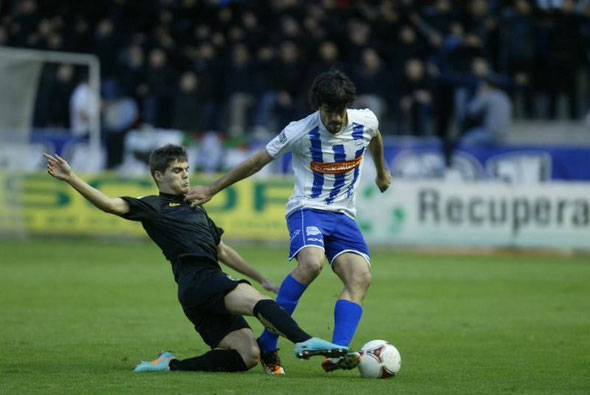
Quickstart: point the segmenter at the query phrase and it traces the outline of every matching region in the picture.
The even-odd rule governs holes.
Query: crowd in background
[[[588,89],[584,89],[590,50],[590,2],[567,0],[419,0],[333,0],[313,1],[279,0],[268,1],[140,0],[67,1],[59,0],[4,0],[0,13],[0,45],[96,54],[101,61],[101,97],[110,129],[123,129],[141,123],[193,132],[216,130],[235,135],[277,130],[310,112],[306,94],[315,75],[334,67],[344,70],[357,85],[358,106],[371,108],[381,120],[383,134],[448,135],[450,128],[468,129],[476,125],[506,129],[514,110],[517,117],[551,119],[558,117],[579,119],[587,109]],[[43,72],[35,114],[35,126],[77,127],[70,120],[72,94],[84,85],[86,77],[71,65],[49,65]],[[492,92],[485,101],[480,96]],[[562,111],[559,102],[568,103]]]

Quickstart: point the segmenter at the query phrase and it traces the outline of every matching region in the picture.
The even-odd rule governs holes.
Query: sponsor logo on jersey
[[[172,207],[176,207],[181,205],[181,203],[169,203],[169,205],[167,206]]]
[[[314,226],[309,226],[307,227],[306,228],[306,234],[307,236],[320,235],[321,233],[321,232],[318,227]]]
[[[308,237],[307,240],[309,242],[319,242],[323,244],[323,239],[318,238],[314,238]]]
[[[310,167],[313,172],[327,174],[342,174],[350,171],[354,169],[360,165],[363,155],[359,156],[359,157],[349,161],[339,162],[326,163],[316,162],[311,162]]]

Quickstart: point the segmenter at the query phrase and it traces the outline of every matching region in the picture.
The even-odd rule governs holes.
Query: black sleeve
[[[224,232],[225,231],[221,228],[217,227],[213,220],[209,217],[204,209],[209,225],[209,227],[214,238],[215,244],[218,246],[221,240],[221,237]]]
[[[125,214],[121,215],[121,217],[128,220],[137,221],[141,221],[147,219],[152,216],[155,211],[154,207],[150,204],[148,197],[140,198],[134,198],[126,196],[120,198],[124,200],[129,204],[129,211]]]

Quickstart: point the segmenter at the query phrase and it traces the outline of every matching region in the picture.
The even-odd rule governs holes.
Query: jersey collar
[[[184,200],[184,195],[176,195],[160,192],[159,191],[159,196],[162,197],[172,200],[176,201],[181,202]]]

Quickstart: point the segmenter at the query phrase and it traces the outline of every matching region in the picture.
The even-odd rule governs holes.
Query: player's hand
[[[49,174],[55,178],[61,180],[68,180],[73,174],[70,166],[67,161],[66,161],[58,155],[56,154],[52,156],[43,152],[43,156],[47,159],[47,169]]]
[[[273,283],[266,279],[264,279],[261,284],[262,284],[262,286],[265,290],[270,291],[276,294],[278,294],[279,288],[279,286]]]
[[[391,183],[392,179],[390,172],[386,170],[382,173],[377,175],[375,181],[378,187],[381,192],[385,192],[389,187]]]
[[[212,189],[208,186],[204,186],[200,185],[192,188],[185,196],[184,201],[191,201],[191,206],[195,207],[195,206],[203,204],[209,201],[213,196]]]

